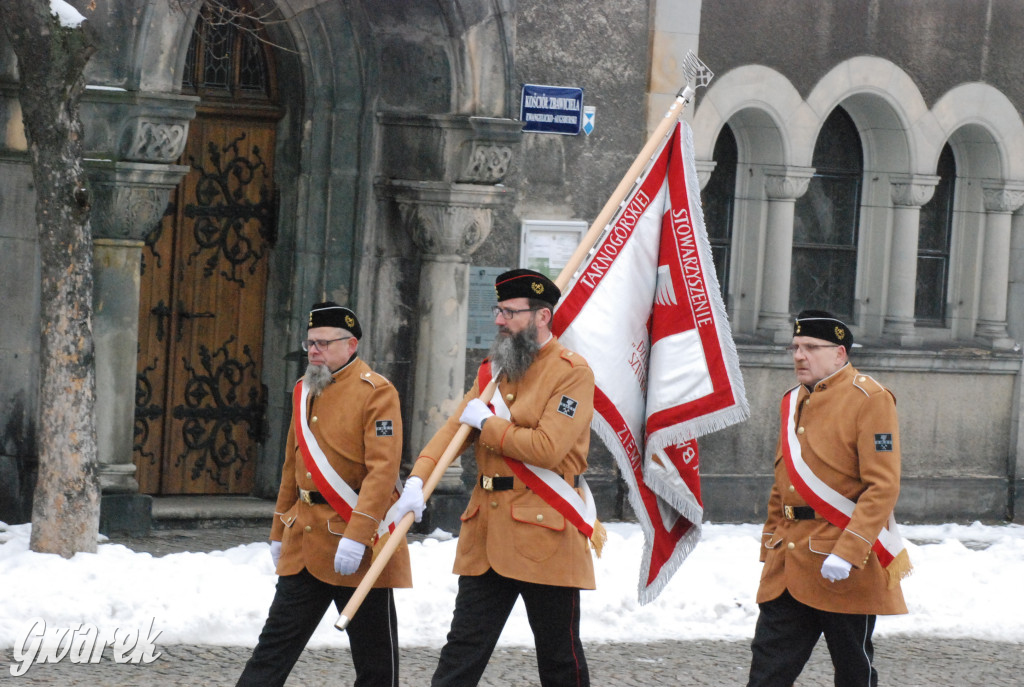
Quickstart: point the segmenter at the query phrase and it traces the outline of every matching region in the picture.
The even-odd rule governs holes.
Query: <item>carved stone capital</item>
[[[927,203],[933,196],[935,188],[940,181],[940,177],[931,175],[895,175],[890,175],[891,193],[891,199],[894,206],[911,207],[920,207]]]
[[[1002,181],[984,181],[982,185],[985,209],[989,213],[1013,213],[1024,205],[1024,182]]]
[[[88,178],[92,204],[91,223],[94,236],[98,238],[143,240],[164,215],[171,192],[189,170],[188,166],[174,165],[151,165],[136,163],[87,162],[84,167]]]
[[[432,115],[386,112],[377,112],[377,120],[382,129],[382,174],[387,177],[402,179],[462,184],[495,185],[503,181],[520,146],[523,123],[515,120],[463,115]]]
[[[170,94],[132,92],[115,89],[87,88],[82,98],[81,107],[83,126],[85,132],[84,143],[87,158],[111,160],[169,164],[176,162],[184,150],[190,121],[195,117],[195,108],[199,99],[195,97]]]
[[[467,261],[488,236],[491,230],[493,209],[511,202],[515,196],[509,189],[502,187],[436,182],[424,182],[401,180],[391,180],[378,184],[378,193],[396,202],[403,225],[424,257],[430,259],[453,259]]]
[[[765,191],[769,200],[795,200],[801,197],[806,193],[810,179],[814,176],[815,169],[810,167],[799,167],[780,166],[765,168]]]
[[[717,165],[717,161],[709,161],[697,160],[695,164],[701,191],[705,188],[711,177],[713,172]]]

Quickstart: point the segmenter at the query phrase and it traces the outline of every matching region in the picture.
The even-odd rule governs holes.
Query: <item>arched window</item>
[[[816,170],[804,195],[795,202],[790,308],[794,313],[806,308],[825,309],[848,321],[853,319],[859,210],[863,169],[863,159],[860,137],[852,120],[843,108],[837,107],[826,120],[817,140],[812,163]]]
[[[737,144],[730,127],[726,125],[721,132],[714,148],[713,157],[716,165],[710,179],[702,192],[702,207],[716,271],[723,297],[728,293],[728,286],[736,176],[738,157]]]
[[[956,164],[952,149],[947,142],[940,155],[936,173],[940,178],[932,197],[921,209],[916,279],[915,318],[917,323],[926,326],[945,326],[953,216]]]
[[[262,29],[258,21],[254,20],[252,10],[242,3],[237,3],[232,0],[219,0],[204,4],[196,21],[193,38],[188,49],[182,85],[184,91],[212,98],[250,99],[258,101],[272,99],[273,86]]]

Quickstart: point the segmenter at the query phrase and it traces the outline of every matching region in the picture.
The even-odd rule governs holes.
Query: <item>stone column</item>
[[[984,205],[986,210],[978,318],[975,331],[976,336],[987,341],[996,349],[1012,349],[1015,343],[1007,332],[1007,306],[1008,300],[1012,213],[1024,205],[1024,182],[1000,182],[983,182]]]
[[[795,201],[804,194],[814,173],[814,168],[804,167],[771,167],[765,171],[765,190],[768,202],[766,235],[763,266],[761,302],[757,329],[776,343],[785,343],[791,339],[792,319],[789,310],[792,256],[794,209]]]
[[[92,200],[91,225],[94,238],[94,333],[97,393],[96,401],[99,478],[102,490],[100,532],[123,530],[141,534],[149,530],[150,499],[139,494],[133,459],[135,395],[138,342],[138,318],[141,256],[145,236],[160,222],[172,191],[188,171],[188,167],[174,164],[184,150],[190,120],[194,117],[197,98],[167,94],[88,90],[82,100],[87,172]]]
[[[887,305],[883,332],[905,346],[918,346],[923,342],[923,338],[914,334],[915,319],[916,275],[919,242],[920,208],[931,199],[940,177],[921,175],[892,175],[890,179],[891,185],[891,199],[894,204]]]
[[[143,238],[160,220],[172,191],[188,168],[175,165],[158,166],[135,163],[91,163],[86,166],[93,198],[92,225],[94,237],[94,330],[97,388],[97,437],[100,468],[100,483],[104,493],[138,493],[138,484],[134,476],[133,447],[136,372],[138,349],[138,321],[140,272]]]
[[[418,327],[413,405],[414,417],[408,431],[411,446],[419,451],[458,407],[465,385],[466,343],[470,257],[490,234],[493,209],[511,200],[512,193],[504,187],[426,182],[407,182],[391,181],[390,192],[398,206],[403,224],[420,252],[422,262],[419,282]],[[461,491],[461,466],[453,463],[439,486],[439,491]]]
[[[494,210],[514,201],[515,192],[502,184],[521,142],[522,121],[462,115],[430,115],[380,111],[376,117],[381,127],[381,180],[377,187],[378,195],[393,202],[403,226],[418,250],[421,268],[417,308],[416,356],[411,421],[405,425],[412,459],[458,406],[465,391],[466,335],[470,257],[489,235]],[[456,531],[464,502],[461,466],[457,460],[447,472],[431,500],[428,526]]]

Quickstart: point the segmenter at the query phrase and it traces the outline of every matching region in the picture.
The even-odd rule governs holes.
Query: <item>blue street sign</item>
[[[552,133],[570,135],[579,135],[582,123],[582,111],[583,89],[565,87],[525,84],[522,89],[521,113],[520,118],[525,124],[523,132]]]

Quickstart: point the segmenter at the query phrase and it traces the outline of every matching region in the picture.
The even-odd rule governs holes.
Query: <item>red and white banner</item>
[[[746,419],[749,413],[738,361],[719,288],[702,215],[690,127],[681,121],[659,150],[588,259],[566,289],[555,313],[553,330],[565,346],[582,354],[596,373],[594,429],[612,452],[629,487],[629,499],[645,533],[645,552],[639,584],[639,599],[643,604],[654,599],[699,540],[702,508],[696,438]]]

